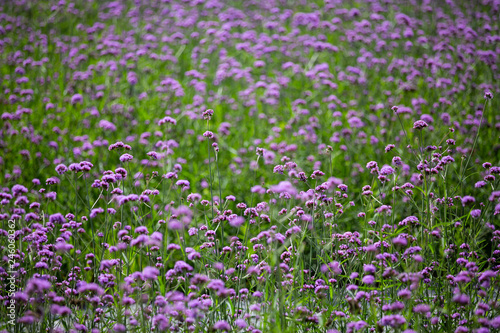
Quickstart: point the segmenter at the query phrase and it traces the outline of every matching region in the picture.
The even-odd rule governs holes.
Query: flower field
[[[500,332],[500,88],[500,0],[116,0],[0,0],[0,332],[264,332],[405,332]]]

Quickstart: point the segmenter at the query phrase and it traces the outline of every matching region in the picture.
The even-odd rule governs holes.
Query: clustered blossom
[[[422,120],[419,120],[415,122],[413,126],[414,129],[420,130],[429,126],[426,122]]]

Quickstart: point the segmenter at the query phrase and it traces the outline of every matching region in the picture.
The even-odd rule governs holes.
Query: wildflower
[[[65,242],[61,241],[56,243],[55,248],[57,252],[69,252],[72,248],[73,250],[73,245],[69,244],[68,244]]]
[[[235,218],[230,219],[229,224],[233,227],[238,227],[242,226],[245,222],[245,220],[244,218],[240,216],[233,217]]]
[[[177,124],[177,121],[171,117],[168,116],[163,118],[158,121],[158,125],[167,124],[169,123],[175,125]]]
[[[39,278],[32,278],[26,283],[26,287],[25,291],[28,295],[32,295],[36,293],[42,293],[47,290],[51,288],[51,284],[49,281]]]
[[[475,203],[475,198],[471,196],[464,196],[463,198],[462,196],[461,202],[462,200],[462,205],[465,207],[467,205]]]
[[[273,173],[283,174],[284,172],[284,166],[282,165],[276,165],[273,170]]]
[[[474,187],[477,188],[481,188],[487,185],[488,184],[484,181],[479,181],[475,183]]]
[[[123,333],[127,331],[125,326],[122,324],[118,324],[120,323],[113,325],[113,331],[117,333]]]
[[[210,120],[214,113],[215,112],[211,109],[208,109],[202,113],[203,119],[208,120]]]
[[[467,295],[463,294],[457,294],[453,297],[452,301],[461,305],[465,305],[469,304],[470,300],[470,299]]]
[[[154,160],[156,160],[160,158],[160,156],[157,152],[153,151],[151,151],[147,153],[147,156],[151,157]]]
[[[384,166],[380,169],[379,174],[382,175],[390,175],[394,173],[395,172],[393,168],[389,166],[385,165],[387,166]]]
[[[419,120],[415,122],[413,126],[414,129],[420,130],[424,128],[429,126],[426,122],[422,120]]]
[[[216,322],[213,327],[216,330],[226,331],[230,331],[231,330],[231,326],[225,321],[221,320],[221,321]]]
[[[415,306],[414,305],[413,310],[414,312],[424,314],[430,312],[430,306],[426,304],[419,304]]]
[[[82,104],[83,102],[83,98],[81,94],[76,94],[71,97],[71,104],[75,105],[76,104]]]
[[[159,274],[159,270],[157,268],[149,266],[148,266],[144,268],[142,272],[143,276],[146,280],[157,280]]]
[[[365,275],[367,276],[363,277],[362,282],[365,284],[371,285],[372,284],[375,282],[375,278],[371,275]]]
[[[337,186],[341,191],[346,192],[347,192],[348,188],[348,186],[344,184],[340,184]]]
[[[370,264],[364,264],[364,265],[363,269],[365,273],[370,273],[372,274],[376,272],[376,267],[374,265]]]
[[[397,166],[401,166],[403,164],[402,161],[401,157],[397,156],[395,156],[394,158],[393,156],[392,163],[393,165]]]
[[[396,315],[387,315],[382,317],[379,323],[382,326],[390,326],[394,328],[400,327],[406,323],[406,319],[402,316],[398,314],[394,314]]]
[[[120,159],[121,162],[127,162],[133,159],[133,156],[127,153],[126,153],[122,155],[121,155],[119,159]]]
[[[471,211],[471,216],[474,218],[479,218],[481,214],[481,210],[479,209],[475,209]]]
[[[241,319],[236,319],[234,323],[238,328],[243,329],[247,327],[247,322],[246,324],[245,320]]]
[[[63,175],[66,171],[67,173],[68,168],[63,164],[59,164],[55,169],[56,171],[59,175]]]

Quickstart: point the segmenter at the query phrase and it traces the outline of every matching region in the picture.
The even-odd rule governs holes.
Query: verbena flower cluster
[[[371,0],[291,1],[265,0],[231,1],[209,0],[25,1],[0,1],[0,332],[351,332],[498,332],[500,328],[500,119],[499,106],[500,1]]]

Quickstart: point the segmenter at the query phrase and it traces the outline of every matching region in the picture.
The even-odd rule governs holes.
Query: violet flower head
[[[57,165],[55,169],[58,174],[61,175],[62,175],[68,171],[68,169],[64,164],[60,164],[58,165]]]
[[[158,125],[169,124],[176,125],[177,123],[177,121],[173,118],[168,116],[163,118],[158,121]]]
[[[127,153],[126,153],[122,155],[121,155],[119,159],[120,159],[121,162],[127,162],[133,159],[133,156]]]
[[[364,265],[363,269],[365,273],[369,273],[372,274],[376,272],[376,267],[374,265],[370,264],[364,264]]]
[[[237,216],[229,220],[229,225],[233,226],[231,227],[236,227],[236,228],[240,227],[245,223],[245,219],[244,218],[240,216]]]
[[[424,314],[430,312],[430,306],[426,304],[419,304],[413,307],[413,312],[418,313]]]
[[[365,275],[367,276],[363,277],[362,282],[365,284],[371,285],[372,284],[376,281],[375,280],[374,276],[370,275]]]
[[[380,169],[379,174],[384,175],[389,175],[394,174],[395,170],[391,167],[387,165],[384,166]]]
[[[464,207],[471,204],[474,204],[476,200],[475,199],[474,197],[470,196],[463,196],[461,200]]]
[[[148,266],[144,268],[142,272],[143,276],[146,280],[157,280],[160,272],[159,271],[156,267],[155,267]]]
[[[475,218],[479,218],[481,215],[481,210],[479,209],[476,209],[472,210],[470,214],[471,214],[471,217]]]
[[[208,120],[210,120],[214,113],[215,112],[211,109],[208,109],[202,113],[203,119]]]
[[[32,295],[38,293],[42,293],[46,291],[51,288],[51,283],[48,281],[44,279],[38,278],[32,278],[26,283],[26,287],[25,291],[28,295]]]
[[[241,329],[245,329],[247,327],[247,323],[243,319],[239,318],[240,319],[236,319],[234,323],[235,325],[236,326]]]
[[[61,242],[56,243],[55,248],[57,252],[68,252],[74,248],[74,246],[63,241],[59,241]]]
[[[422,120],[419,120],[415,122],[413,126],[414,129],[420,130],[429,126],[426,122]]]
[[[76,104],[82,104],[83,102],[83,98],[81,94],[76,94],[71,97],[71,104],[75,105]]]
[[[221,320],[221,321],[216,322],[213,327],[216,330],[223,331],[227,331],[228,333],[231,329],[231,326],[225,321]]]

